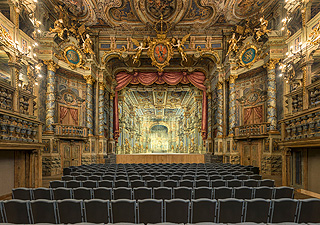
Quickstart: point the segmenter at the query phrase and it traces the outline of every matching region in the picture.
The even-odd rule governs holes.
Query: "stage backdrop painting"
[[[183,72],[167,72],[162,73],[158,72],[152,72],[148,73],[144,72],[137,72],[133,74],[129,74],[125,72],[121,72],[116,75],[116,80],[118,84],[115,89],[114,106],[114,139],[117,141],[119,137],[119,117],[118,96],[118,92],[130,84],[135,84],[133,85],[142,84],[147,86],[154,84],[163,84],[176,85],[180,83],[183,84],[187,84],[191,83],[203,92],[202,101],[202,113],[201,136],[204,141],[207,137],[207,105],[206,88],[204,84],[205,79],[205,75],[201,72],[194,72],[190,74]]]

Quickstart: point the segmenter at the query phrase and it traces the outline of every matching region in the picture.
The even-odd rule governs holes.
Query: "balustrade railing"
[[[235,129],[235,136],[238,137],[244,137],[257,136],[266,135],[269,129],[270,125],[270,123],[264,123],[260,124],[255,124],[245,125],[233,128]]]
[[[87,127],[79,126],[70,125],[54,124],[55,132],[56,135],[68,137],[79,137],[84,138],[88,137]]]
[[[283,136],[284,140],[286,141],[290,141],[294,140],[307,138],[318,137],[320,136],[320,110],[318,111],[312,112],[308,112],[299,116],[287,119],[282,122],[282,126],[284,126],[284,130],[286,131]]]
[[[40,122],[29,118],[23,117],[23,116],[0,109],[0,140],[19,142],[23,142],[38,143],[39,141],[39,130]]]

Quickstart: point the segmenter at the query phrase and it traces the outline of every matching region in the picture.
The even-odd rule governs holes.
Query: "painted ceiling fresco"
[[[269,0],[63,0],[63,4],[67,5],[70,12],[81,20],[86,20],[89,25],[96,25],[110,27],[122,27],[129,30],[143,27],[154,24],[159,21],[161,17],[173,27],[198,27],[199,29],[212,26],[217,23],[227,25],[236,23],[240,20],[257,14],[261,9],[267,5],[273,2]]]

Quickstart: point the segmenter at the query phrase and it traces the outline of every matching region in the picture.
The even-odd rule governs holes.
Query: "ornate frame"
[[[245,67],[249,68],[253,66],[252,65],[258,60],[258,49],[255,45],[251,44],[249,44],[245,45],[242,49],[242,50],[239,55],[239,59],[240,65],[241,67]],[[242,58],[246,51],[250,49],[254,49],[255,50],[255,54],[254,58],[251,62],[247,63],[247,64],[243,62]]]
[[[174,54],[171,43],[170,42],[168,39],[157,39],[153,41],[152,41],[149,49],[147,53],[149,57],[150,57],[152,61],[152,65],[156,66],[157,67],[159,72],[163,72],[164,69],[163,68],[170,65],[170,63],[169,63]],[[158,63],[154,55],[155,49],[156,46],[160,44],[162,44],[166,46],[168,51],[168,55],[164,63]]]

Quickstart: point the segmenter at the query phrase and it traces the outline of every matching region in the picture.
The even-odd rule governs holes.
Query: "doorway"
[[[243,144],[242,160],[242,164],[246,166],[247,166],[251,165],[256,167],[260,167],[260,166],[259,148],[258,143],[254,143],[250,144]]]
[[[71,166],[79,166],[81,161],[80,158],[80,144],[76,144],[68,142],[64,143],[61,143],[61,146],[63,150],[63,168],[65,168]]]

